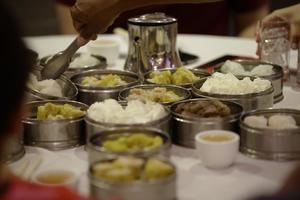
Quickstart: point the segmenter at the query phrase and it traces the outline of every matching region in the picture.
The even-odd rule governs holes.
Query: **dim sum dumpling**
[[[262,116],[249,116],[244,119],[244,123],[248,125],[249,126],[257,128],[267,128],[267,122],[268,122],[266,117]]]
[[[297,128],[297,125],[295,120],[292,116],[288,115],[276,114],[270,117],[268,121],[269,128],[280,129]]]

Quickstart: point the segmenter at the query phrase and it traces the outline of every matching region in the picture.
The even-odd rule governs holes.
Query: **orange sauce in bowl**
[[[54,172],[48,172],[38,175],[36,179],[37,179],[37,181],[43,184],[62,184],[72,179],[74,175],[70,172],[58,171],[57,172],[53,171]]]
[[[201,136],[201,140],[202,139],[206,141],[213,142],[223,142],[232,140],[234,137],[230,135],[226,134],[210,134],[212,135],[207,135]]]

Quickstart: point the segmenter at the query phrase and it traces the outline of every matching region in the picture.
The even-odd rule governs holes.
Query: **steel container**
[[[149,122],[143,123],[128,124],[112,123],[108,123],[98,122],[92,119],[87,115],[86,116],[84,120],[85,120],[86,126],[87,139],[89,140],[89,138],[96,134],[105,130],[113,129],[128,128],[142,128],[140,127],[147,128],[151,128],[158,129],[169,134],[170,135],[170,126],[171,116],[170,111],[171,110],[166,107],[165,106],[166,115],[158,119]],[[127,102],[119,102],[125,107],[126,103]]]
[[[200,91],[200,89],[205,81],[208,79],[204,78],[194,83],[192,87],[192,92],[193,96],[197,97],[216,98],[214,99],[233,101],[243,106],[244,111],[249,111],[259,109],[271,108],[273,105],[273,98],[274,90],[273,86],[266,90],[261,92],[237,95],[231,95],[223,94],[209,93]],[[252,81],[255,77],[251,77]],[[238,78],[242,79],[242,76]]]
[[[195,148],[195,138],[194,140],[196,134],[202,131],[218,129],[225,130],[230,130],[238,133],[238,124],[239,118],[243,111],[243,107],[236,103],[228,101],[220,101],[229,107],[231,111],[231,114],[225,117],[211,117],[207,118],[201,117],[195,117],[185,116],[176,112],[175,111],[176,107],[181,103],[185,103],[201,101],[205,102],[206,101],[212,101],[209,99],[200,98],[202,99],[193,99],[181,101],[176,103],[171,106],[172,120],[172,139],[175,144],[191,148]]]
[[[265,76],[260,76],[260,77],[268,80],[271,81],[272,84],[274,88],[274,103],[276,103],[282,100],[283,100],[284,96],[283,95],[283,68],[278,65],[273,64],[256,60],[234,60],[234,62],[240,63],[244,68],[246,71],[250,71],[255,67],[262,64],[265,65],[272,65],[275,73],[271,75]],[[222,63],[215,66],[214,65],[214,70],[217,71],[221,71],[221,68],[224,63]]]
[[[119,94],[119,100],[124,101],[126,101],[128,96],[129,96],[131,90],[134,89],[139,88],[137,89],[151,90],[158,87],[166,88],[168,92],[169,91],[172,91],[177,95],[181,97],[183,97],[179,100],[183,100],[191,98],[191,94],[189,90],[185,88],[179,86],[171,85],[167,85],[151,84],[148,84],[144,85],[138,85],[123,89]],[[177,101],[174,102],[162,103],[163,105],[168,106],[169,106]],[[159,101],[158,103],[160,103]]]
[[[104,180],[98,178],[93,175],[92,169],[93,163],[89,170],[90,190],[91,195],[96,199],[103,200],[119,199],[126,200],[175,200],[177,199],[176,188],[176,169],[174,165],[169,161],[163,160],[174,167],[174,173],[167,177],[157,180],[150,181],[142,180],[136,181],[129,183],[115,183]]]
[[[45,94],[41,93],[40,92],[28,87],[26,87],[26,90],[27,102],[33,101],[46,100],[76,100],[77,94],[78,94],[78,90],[76,86],[66,77],[63,75],[62,75],[57,79],[56,80],[57,82],[62,88],[63,97],[59,97]],[[38,77],[39,80],[41,78],[41,74],[40,72],[41,68],[40,66],[38,67],[31,72]]]
[[[144,83],[147,84],[155,84],[157,83],[150,82],[148,79],[150,78],[150,74],[153,72],[156,72],[169,71],[173,74],[175,71],[176,73],[176,69],[172,69],[166,68],[167,69],[162,69],[158,70],[150,71],[144,74]],[[211,75],[207,72],[202,70],[196,69],[189,69],[189,70],[194,73],[193,74],[200,78],[200,79],[206,77]],[[191,89],[193,83],[187,83],[185,84],[184,84],[177,85],[185,88]]]
[[[70,77],[78,73],[85,71],[97,69],[105,69],[107,66],[106,58],[98,55],[92,55],[91,53],[91,56],[97,59],[101,63],[94,65],[85,65],[81,67],[83,68],[68,68],[64,73],[65,76]],[[40,59],[40,65],[44,67],[47,62],[47,60],[52,56],[47,56]],[[71,61],[72,62],[75,58],[80,56],[83,53],[76,53],[73,57]]]
[[[117,155],[124,156],[139,156],[143,157],[156,156],[169,157],[170,153],[171,146],[171,142],[169,134],[156,129],[144,128],[122,128],[119,129],[106,130],[98,133],[89,138],[87,145],[87,149],[89,158],[89,162],[92,163],[105,159],[109,159]],[[109,151],[102,147],[103,142],[120,138],[121,137],[128,136],[136,134],[142,134],[140,133],[153,136],[158,136],[162,138],[163,142],[162,146],[161,146],[156,149],[146,151],[128,152],[121,153]]]
[[[125,88],[135,85],[139,84],[141,80],[140,79],[137,74],[131,72],[115,70],[89,70],[91,71],[82,72],[75,75],[71,77],[72,83],[73,81],[78,88],[79,90],[78,99],[77,97],[78,101],[82,102],[88,105],[90,105],[98,101],[102,101],[110,98],[118,100],[118,96],[120,91]],[[107,75],[110,74],[114,74],[120,76],[123,80],[127,82],[128,84],[120,86],[114,87],[93,87],[83,86],[81,83],[83,78],[88,76],[103,75]]]
[[[300,111],[292,109],[266,109],[264,110],[258,110],[243,114],[240,119],[240,132],[241,144],[240,148],[241,152],[249,156],[256,158],[272,160],[284,161],[285,160],[300,159],[300,122]],[[251,127],[244,123],[244,119],[249,116],[257,116],[262,115],[268,118],[269,117],[274,114],[291,115],[297,121],[298,128],[292,129],[281,129],[263,128],[259,128]]]
[[[70,119],[44,120],[39,120],[36,118],[38,106],[44,105],[45,103],[64,104],[70,104],[76,107],[80,107],[82,110],[87,111],[88,106],[82,103],[73,101],[65,100],[54,100],[50,101],[37,101],[28,103],[29,111],[29,115],[22,121],[24,130],[24,139],[25,145],[35,146],[45,148],[51,150],[59,150],[66,149],[81,145],[85,143],[85,131],[84,116],[78,118]]]

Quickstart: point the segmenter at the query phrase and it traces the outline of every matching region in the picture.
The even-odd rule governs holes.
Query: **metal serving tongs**
[[[41,71],[41,78],[42,80],[47,79],[56,79],[62,74],[66,71],[72,58],[75,53],[79,48],[87,43],[82,41],[81,40],[78,35],[72,42],[65,50],[58,53],[52,56],[45,64],[42,70]]]

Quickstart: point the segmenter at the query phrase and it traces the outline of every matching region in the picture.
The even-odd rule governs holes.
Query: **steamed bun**
[[[267,128],[267,125],[268,121],[266,117],[262,116],[249,116],[245,118],[244,121],[245,124],[251,127],[260,128]]]
[[[297,125],[295,120],[292,116],[288,115],[276,114],[270,117],[268,121],[268,124],[270,128],[278,129],[282,129],[297,128]]]

